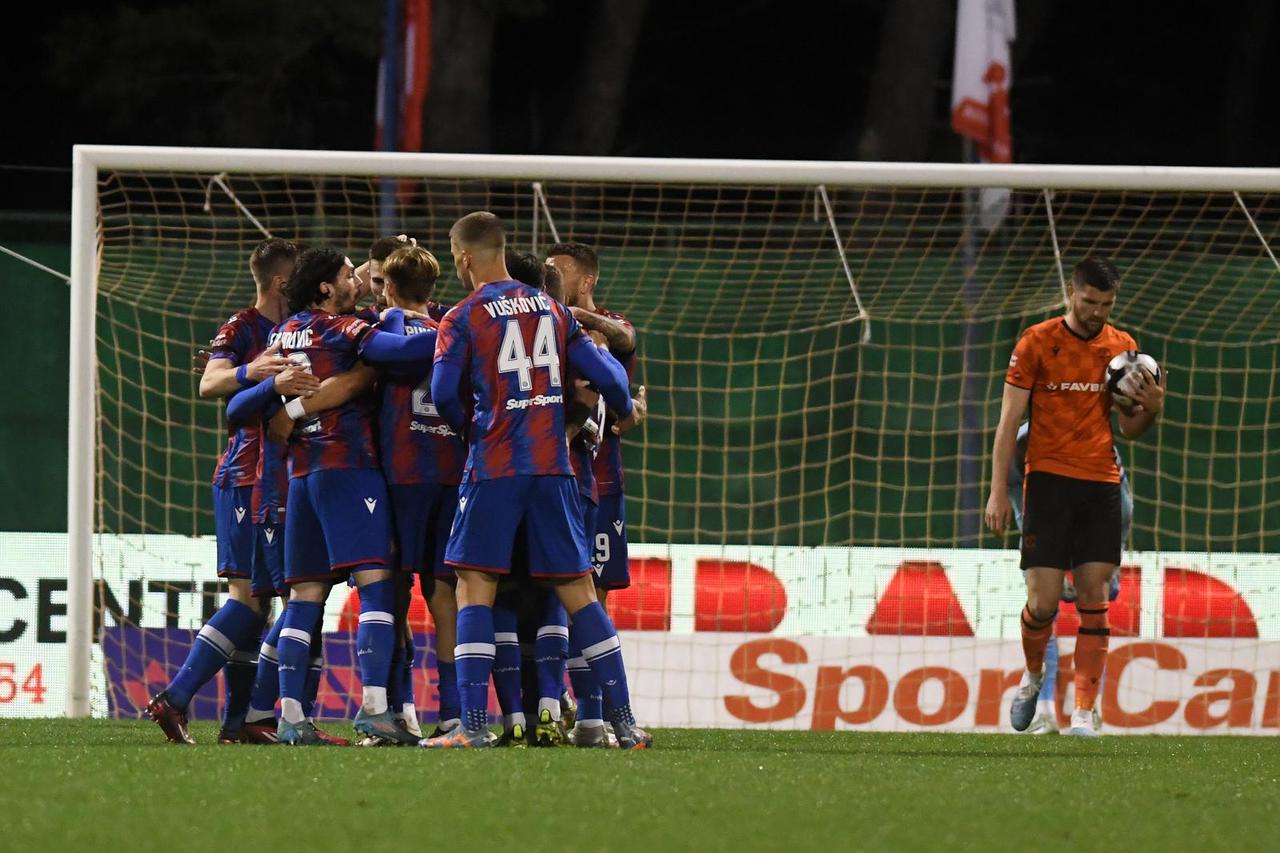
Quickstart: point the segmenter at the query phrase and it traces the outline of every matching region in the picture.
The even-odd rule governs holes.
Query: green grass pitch
[[[217,746],[212,724],[195,724],[193,749],[167,745],[153,724],[135,721],[0,720],[0,850],[256,851],[455,850],[768,850],[1280,850],[1280,745],[1268,738],[1111,737],[1088,741],[1052,736],[659,730],[653,751],[499,750],[470,753],[429,753],[414,749],[360,749]]]

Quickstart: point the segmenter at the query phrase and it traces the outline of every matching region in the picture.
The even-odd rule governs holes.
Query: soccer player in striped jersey
[[[301,418],[290,439],[289,521],[285,531],[285,574],[291,596],[280,635],[279,664],[282,715],[277,727],[280,742],[288,744],[322,744],[301,706],[313,634],[319,630],[324,603],[334,582],[352,575],[361,601],[357,646],[363,688],[361,708],[353,725],[359,734],[397,742],[410,740],[388,706],[387,687],[395,644],[394,589],[387,560],[391,532],[389,500],[373,442],[374,400],[367,394],[308,417],[302,400],[296,398],[285,407],[290,417]],[[292,316],[280,327],[280,352],[322,380],[351,371],[361,360],[382,365],[423,361],[435,340],[430,335],[407,337],[382,333],[352,314],[358,293],[353,264],[335,249],[304,250],[284,290]]]
[[[595,578],[601,605],[606,608],[610,590],[630,587],[629,559],[625,526],[626,520],[620,435],[607,428],[593,462],[593,472],[598,500],[595,528],[589,532]],[[629,380],[634,370],[637,345],[636,330],[624,316],[597,306],[594,299],[599,276],[599,257],[590,246],[575,241],[554,244],[548,251],[547,263],[555,267],[563,279],[566,303],[583,328],[604,337],[610,353],[624,366]],[[571,648],[569,669],[578,703],[573,741],[593,745],[604,740],[601,707],[595,698],[600,692],[591,682],[591,672],[576,648]]]
[[[511,573],[514,538],[522,530],[527,541],[529,574],[552,582],[571,619],[570,631],[603,688],[606,710],[623,747],[642,750],[652,743],[651,737],[635,725],[619,641],[615,629],[596,598],[581,511],[565,439],[564,366],[570,365],[598,386],[620,418],[619,427],[630,426],[642,417],[629,398],[625,378],[611,370],[565,308],[534,288],[512,280],[504,262],[505,236],[498,218],[486,211],[463,216],[450,230],[451,251],[458,277],[470,295],[451,310],[440,324],[431,394],[441,414],[459,431],[468,430],[469,453],[446,559],[458,574],[458,645],[455,652],[464,725],[450,734],[422,741],[426,748],[473,748],[493,745],[487,726],[487,692],[496,652],[493,607],[499,577]],[[467,418],[461,393],[464,380],[469,380],[474,413]]]
[[[214,471],[213,492],[218,576],[228,580],[229,598],[199,632],[183,665],[169,685],[149,702],[145,713],[158,724],[171,743],[193,743],[187,729],[186,710],[196,692],[226,666],[227,710],[221,741],[234,741],[249,703],[265,614],[261,601],[254,599],[251,588],[255,528],[249,513],[257,470],[260,430],[253,424],[230,425],[227,445]],[[198,391],[204,399],[229,397],[242,388],[281,373],[289,367],[289,361],[267,348],[268,335],[287,314],[282,288],[291,271],[298,250],[291,242],[270,238],[255,248],[249,260],[257,291],[256,304],[231,316],[214,335]]]
[[[410,583],[416,574],[436,627],[440,713],[436,734],[442,734],[460,724],[456,674],[453,666],[456,620],[453,571],[444,565],[444,551],[457,504],[457,494],[467,450],[461,436],[440,416],[430,396],[432,359],[384,371],[379,419],[379,446],[383,471],[389,487],[400,568]],[[417,245],[398,248],[387,257],[379,270],[384,276],[384,293],[391,308],[381,328],[396,335],[434,334],[438,325],[426,315],[440,272],[439,263],[431,253]],[[403,690],[411,689],[413,655],[412,635],[406,625],[407,647],[397,662],[407,677],[402,678]],[[401,714],[411,732],[417,729],[416,712],[407,706]],[[408,608],[407,587],[398,611],[402,620]],[[408,320],[401,311],[412,312]]]
[[[280,597],[287,609],[288,587],[284,578],[284,529],[288,485],[287,444],[293,422],[286,417],[289,428],[274,436],[267,425],[275,413],[283,411],[282,396],[298,394],[324,407],[337,406],[365,391],[371,382],[372,368],[359,367],[321,382],[296,364],[277,375],[237,394],[229,400],[227,414],[229,423],[263,423],[257,478],[252,499],[256,536],[251,588],[255,598]],[[241,741],[262,744],[276,744],[278,724],[274,710],[279,697],[278,647],[285,616],[280,614],[260,646],[251,703],[239,736]],[[302,705],[306,720],[314,726],[312,715],[323,673],[324,655],[322,633],[314,633]],[[328,745],[349,746],[350,741],[314,727],[317,737]],[[295,374],[308,382],[282,382]],[[280,332],[278,327],[269,340],[273,344],[278,340]]]
[[[516,724],[523,726],[528,715],[537,721],[532,732],[534,744],[545,747],[561,745],[566,738],[562,719],[565,674],[568,654],[568,616],[552,589],[525,579],[522,599],[505,612],[502,592],[495,604],[495,626],[503,619],[508,630],[513,619],[517,622],[516,636],[522,661],[520,669],[531,668],[517,688],[516,680],[520,674],[499,676],[505,664],[510,669],[515,650],[509,633],[505,644],[500,636],[496,652],[494,678],[505,717],[508,707],[516,707],[515,693],[519,688],[524,694],[521,711],[512,719],[504,719],[504,741],[514,745],[522,742],[515,730]],[[604,402],[599,394],[570,372],[565,385],[575,392],[566,402],[566,438],[583,513],[584,530],[594,530],[596,496],[591,466],[603,421]],[[563,298],[563,285],[558,271],[531,253],[506,252],[506,262],[513,279],[541,290],[558,302]],[[520,571],[528,571],[520,554]],[[607,349],[600,353],[608,361]],[[598,407],[599,416],[591,418]]]
[[[1092,714],[1108,648],[1107,585],[1121,558],[1121,489],[1110,416],[1114,401],[1106,385],[1106,366],[1115,355],[1138,347],[1132,337],[1107,323],[1119,289],[1119,275],[1110,261],[1090,256],[1073,269],[1066,314],[1033,326],[1022,335],[1009,361],[994,449],[994,475],[985,514],[986,524],[999,536],[1010,523],[1011,509],[1006,478],[1021,421],[1030,402],[1031,412],[1027,451],[1021,555],[1029,598],[1021,615],[1026,671],[1011,703],[1012,728],[1024,732],[1033,719],[1043,679],[1043,663],[1067,569],[1073,572],[1081,621],[1075,651],[1075,709],[1068,735],[1097,736]],[[1165,389],[1144,371],[1131,409],[1115,404],[1121,434],[1133,440],[1148,430],[1162,411]]]

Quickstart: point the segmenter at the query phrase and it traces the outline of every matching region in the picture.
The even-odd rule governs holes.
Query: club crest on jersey
[[[237,523],[241,523],[245,515],[246,511],[243,507],[235,507],[234,512]]]
[[[370,514],[373,514],[375,510],[377,504],[377,500],[373,498],[367,497],[363,500]]]

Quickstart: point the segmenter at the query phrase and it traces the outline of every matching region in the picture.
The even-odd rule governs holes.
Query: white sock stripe
[[[272,662],[278,662],[278,652],[277,648],[264,642],[259,650],[260,657],[263,657]]]
[[[519,641],[518,634],[514,632],[499,632],[495,634],[495,643],[501,645],[518,645]]]
[[[573,670],[589,670],[590,668],[584,657],[576,657],[568,660],[567,664],[567,668]]]
[[[554,625],[550,625],[539,628],[537,635],[538,640],[546,636],[551,636],[562,637],[568,640],[568,628],[564,626]]]
[[[496,653],[496,645],[487,643],[465,643],[455,646],[455,659],[463,657],[494,657]]]
[[[367,612],[361,612],[359,616],[359,624],[369,623],[388,624],[394,625],[394,616],[390,613],[382,611],[369,611]]]
[[[225,657],[230,659],[235,650],[235,645],[223,633],[213,626],[206,624],[199,631],[197,638],[202,640],[217,650]]]
[[[312,640],[310,633],[301,629],[289,628],[284,628],[280,633],[280,640],[286,639],[303,644],[310,648]]]
[[[324,657],[313,657],[310,662],[310,667],[313,669],[322,669],[324,665]]]
[[[604,656],[616,651],[620,651],[620,639],[615,635],[592,645],[582,648],[583,656],[588,660]]]
[[[231,657],[231,663],[250,664],[256,663],[257,657],[257,653],[252,651],[236,650]]]

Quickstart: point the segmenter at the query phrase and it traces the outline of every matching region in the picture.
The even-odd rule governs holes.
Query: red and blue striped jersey
[[[383,374],[381,407],[378,416],[380,457],[386,481],[395,485],[418,484],[460,485],[467,452],[464,441],[439,413],[431,398],[430,389],[432,364],[420,367],[391,369]],[[437,328],[434,320],[405,319],[405,334],[410,336]]]
[[[210,344],[210,359],[228,359],[234,366],[246,365],[258,357],[268,347],[268,338],[275,325],[253,306],[234,314],[220,328]],[[236,426],[228,425],[228,441],[215,469],[213,484],[222,487],[235,487],[252,485],[255,481],[258,461],[260,430],[257,424]]]
[[[609,428],[603,432],[603,441],[594,462],[594,471],[599,495],[603,496],[623,492],[623,469],[620,437]],[[630,381],[634,370],[636,349],[620,357],[614,354],[625,369]],[[595,312],[625,325],[635,334],[634,328],[623,315],[597,307]]]
[[[474,407],[469,429],[469,453],[463,479],[468,482],[521,475],[572,476],[566,439],[564,398],[567,375],[567,349],[583,332],[566,308],[540,291],[513,280],[485,284],[448,312],[440,326],[434,362],[451,362],[470,382]]]
[[[255,525],[268,523],[270,513],[277,512],[277,518],[285,512],[288,487],[288,447],[273,441],[266,435],[265,424],[262,430],[257,476],[251,496],[251,511]]]
[[[298,478],[317,470],[378,468],[378,462],[373,434],[376,399],[372,393],[366,393],[342,405],[299,420],[290,439],[289,452],[289,477]],[[321,381],[352,369],[356,364],[365,343],[379,333],[363,320],[353,315],[336,315],[321,311],[304,310],[286,320],[279,330],[281,354],[304,366]]]

